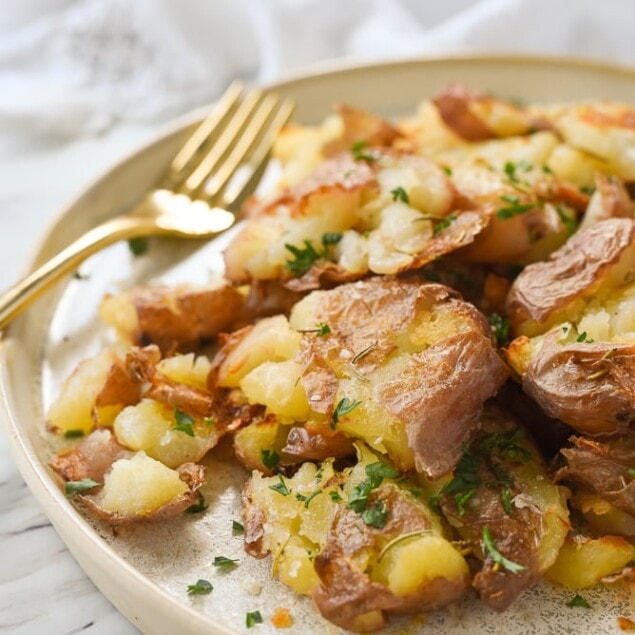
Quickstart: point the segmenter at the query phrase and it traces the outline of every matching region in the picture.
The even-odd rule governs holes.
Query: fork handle
[[[64,276],[77,268],[85,259],[102,249],[118,241],[157,233],[155,224],[137,216],[123,215],[107,221],[88,231],[55,256],[20,281],[0,296],[0,331],[5,328],[14,318]]]

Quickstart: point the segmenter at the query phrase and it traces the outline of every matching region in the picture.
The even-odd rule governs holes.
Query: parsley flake
[[[526,212],[536,207],[536,203],[525,203],[527,204],[520,203],[519,197],[515,195],[502,195],[501,200],[509,205],[499,208],[496,213],[497,218],[502,219],[508,219]]]
[[[510,325],[508,320],[504,317],[497,313],[492,313],[488,318],[491,330],[497,346],[503,346],[508,341],[509,337]]]
[[[362,519],[366,525],[379,529],[383,528],[385,525],[389,515],[389,511],[384,505],[383,501],[377,501],[371,506],[364,510],[361,515]]]
[[[396,469],[381,461],[365,466],[367,478],[352,488],[347,507],[358,513],[362,513],[366,509],[368,502],[368,497],[373,490],[380,486],[384,478],[394,478],[400,474]]]
[[[352,144],[351,148],[351,152],[354,160],[362,160],[372,162],[376,160],[375,156],[366,151],[367,145],[368,147],[368,142],[364,140],[359,140]]]
[[[210,506],[206,502],[203,494],[199,492],[198,495],[198,501],[186,509],[185,512],[191,514],[200,513],[206,510]]]
[[[332,332],[330,327],[327,323],[323,322],[318,322],[316,325],[316,332],[318,337],[323,337],[331,333]]]
[[[215,417],[211,416],[208,416],[203,419],[204,424],[207,426],[214,426],[216,422]]]
[[[320,488],[309,495],[305,496],[299,493],[296,494],[296,499],[304,502],[305,509],[308,509],[310,502],[318,495],[323,492]]]
[[[627,474],[630,476],[635,478],[635,468],[631,468],[627,469]]]
[[[493,561],[511,573],[516,574],[526,569],[526,567],[505,558],[498,550],[491,534],[490,528],[486,525],[483,529],[483,552],[491,557]]]
[[[340,232],[327,232],[322,235],[322,243],[325,248],[329,246],[336,245],[341,241],[343,234]]]
[[[195,584],[188,585],[187,590],[187,594],[191,596],[198,595],[208,595],[213,589],[213,585],[207,580],[203,579],[199,579]]]
[[[576,342],[581,343],[593,343],[594,340],[587,337],[587,333],[588,332],[584,331],[576,337]]]
[[[504,171],[509,180],[514,183],[519,183],[520,181],[519,177],[517,176],[517,172],[521,171],[525,172],[529,172],[533,168],[532,164],[524,160],[522,160],[516,163],[509,161],[506,162],[504,166]]]
[[[85,478],[78,481],[70,481],[66,482],[65,487],[65,491],[66,495],[70,496],[90,490],[98,486],[102,485],[102,483],[97,482],[89,478]]]
[[[587,602],[588,601],[577,593],[570,601],[566,603],[566,606],[572,608],[576,607],[580,607],[590,609],[591,605]]]
[[[130,252],[136,257],[140,256],[147,252],[149,245],[147,238],[134,238],[129,240],[128,239],[128,244]]]
[[[261,451],[261,458],[262,462],[268,469],[272,469],[276,467],[279,463],[281,457],[275,450],[263,449]]]
[[[291,493],[287,486],[282,475],[278,475],[279,483],[268,487],[270,489],[284,496],[287,496]]]
[[[394,202],[399,200],[406,204],[410,203],[409,197],[406,191],[403,187],[399,186],[390,191]]]
[[[446,175],[451,176],[452,176],[453,172],[451,167],[447,166],[443,166],[442,168]]]
[[[85,433],[82,429],[69,429],[71,430],[66,430],[64,433],[64,437],[67,438],[78,438],[83,437]]]
[[[172,427],[172,430],[180,431],[186,434],[191,437],[195,436],[194,429],[193,431],[194,418],[188,414],[181,411],[177,408],[175,408],[174,417],[176,425]]]
[[[343,397],[337,404],[333,413],[331,423],[331,429],[335,429],[335,428],[341,417],[347,415],[360,405],[362,401],[356,400],[351,400],[347,397]]]
[[[228,571],[236,567],[239,561],[236,559],[230,559],[223,556],[216,556],[213,561],[212,565],[218,567],[222,570]]]
[[[444,218],[435,221],[433,227],[433,234],[437,234],[443,230],[449,227],[457,218],[457,214],[451,214]]]
[[[501,495],[501,502],[504,510],[506,514],[511,515],[512,511],[511,498],[511,490],[508,488],[504,488],[501,492],[500,497]]]
[[[314,247],[310,240],[304,240],[305,249],[302,249],[290,244],[285,244],[285,248],[292,254],[294,258],[286,261],[286,266],[296,277],[300,277],[310,270],[313,264],[322,256]]]
[[[263,621],[260,611],[254,611],[246,613],[246,627],[251,628],[256,625],[262,623]]]
[[[343,499],[340,494],[337,490],[333,490],[329,491],[329,496],[333,502],[338,503],[342,502],[344,500]]]
[[[235,534],[244,534],[245,529],[244,528],[243,524],[235,520],[232,520],[232,532]]]

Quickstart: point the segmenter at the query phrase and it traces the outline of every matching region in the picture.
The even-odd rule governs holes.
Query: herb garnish
[[[330,246],[338,244],[341,240],[343,235],[341,232],[327,232],[322,235],[322,245],[326,248]]]
[[[195,435],[192,425],[194,424],[194,418],[188,414],[181,411],[177,408],[175,408],[174,417],[176,425],[172,427],[172,430],[183,432],[189,436],[194,437]]]
[[[351,152],[354,160],[362,160],[372,162],[376,160],[376,157],[368,152],[365,151],[368,145],[368,142],[364,140],[359,140],[352,144],[351,148]]]
[[[511,499],[511,490],[507,487],[502,490],[500,495],[501,497],[501,501],[504,511],[510,516],[512,512]]]
[[[76,438],[83,437],[85,434],[84,430],[80,429],[69,429],[71,430],[66,430],[64,433],[64,437],[67,438]]]
[[[290,244],[285,244],[285,248],[294,256],[294,260],[287,260],[286,265],[296,277],[300,277],[310,270],[315,261],[317,261],[321,256],[321,254],[315,250],[310,240],[304,240],[305,249],[302,249]]]
[[[495,564],[501,566],[511,573],[518,573],[526,569],[526,567],[505,558],[498,550],[491,534],[490,528],[486,525],[483,529],[483,552],[487,554],[491,557]]]
[[[304,502],[304,506],[307,510],[310,503],[317,495],[321,494],[323,490],[317,488],[314,492],[307,496],[305,496],[299,493],[296,494],[296,499]]]
[[[232,520],[232,532],[235,534],[243,534],[245,530],[243,524],[235,520]]]
[[[193,514],[202,512],[206,510],[209,506],[206,502],[203,494],[199,492],[198,495],[198,501],[194,504],[189,507],[185,510],[185,513]]]
[[[136,257],[144,254],[148,249],[149,244],[147,238],[135,238],[128,240],[129,251]]]
[[[230,570],[236,567],[239,561],[236,559],[230,559],[223,556],[216,556],[212,564],[217,567],[223,570]]]
[[[447,228],[457,219],[457,214],[451,214],[444,218],[434,221],[433,228],[433,234],[435,235]]]
[[[332,332],[330,326],[325,322],[316,322],[315,328],[309,329],[299,329],[298,332],[303,333],[315,333],[319,337],[324,337]]]
[[[381,529],[385,525],[389,515],[389,512],[382,501],[377,501],[371,506],[364,510],[361,515],[362,519],[366,525],[379,529]]]
[[[627,474],[630,476],[635,478],[635,468],[631,468],[627,469]]]
[[[555,208],[559,218],[565,228],[567,232],[567,236],[571,236],[576,231],[578,224],[575,216],[568,215],[560,205],[556,205]]]
[[[355,400],[351,400],[347,397],[343,397],[337,404],[333,413],[330,428],[334,430],[341,417],[351,412],[361,404],[361,401]]]
[[[280,461],[280,455],[274,450],[265,449],[261,449],[261,458],[262,462],[268,469],[272,469],[278,465]]]
[[[213,589],[213,585],[207,580],[203,579],[199,579],[195,584],[188,585],[187,590],[187,594],[191,596],[196,595],[206,595],[210,593]]]
[[[508,178],[512,183],[519,183],[520,181],[517,175],[517,171],[529,172],[533,168],[532,164],[524,160],[522,160],[516,163],[509,161],[506,162],[504,166],[504,171]]]
[[[443,166],[442,168],[446,175],[451,176],[452,176],[453,172],[451,167],[447,166]]]
[[[502,219],[508,219],[526,212],[536,207],[536,203],[525,203],[527,204],[520,203],[520,198],[516,195],[502,195],[501,200],[510,205],[499,208],[496,213],[497,218]]]
[[[215,417],[211,416],[208,416],[203,419],[204,424],[207,426],[214,426],[216,422]]]
[[[583,597],[578,594],[576,594],[570,601],[566,603],[566,606],[571,608],[575,607],[579,607],[591,609],[591,605]]]
[[[384,462],[379,461],[365,467],[366,478],[357,485],[352,488],[347,507],[358,513],[362,512],[366,509],[370,492],[380,486],[384,478],[395,478],[400,474],[397,470]]]
[[[269,489],[275,491],[284,496],[290,495],[290,491],[287,486],[282,475],[279,475],[279,483],[275,484],[276,485],[269,486]]]
[[[254,611],[246,613],[246,627],[249,628],[253,627],[254,625],[262,623],[263,621],[262,617],[259,611]]]
[[[579,188],[580,192],[589,196],[593,195],[596,191],[596,187],[594,186],[590,186],[584,185]]]
[[[89,478],[85,478],[78,481],[70,481],[66,482],[65,487],[65,491],[66,495],[70,496],[90,490],[98,486],[102,486],[102,483],[97,482]]]
[[[509,337],[510,325],[508,319],[497,313],[492,313],[488,318],[489,324],[497,346],[502,346],[507,342]]]
[[[584,332],[580,333],[576,339],[576,342],[581,343],[592,343],[595,341],[594,340],[587,337],[587,331],[582,331]]]
[[[338,503],[342,502],[344,500],[343,499],[340,494],[337,490],[333,490],[329,491],[329,496],[333,502]]]
[[[390,191],[394,202],[399,200],[406,204],[410,203],[408,194],[404,188],[399,186]]]

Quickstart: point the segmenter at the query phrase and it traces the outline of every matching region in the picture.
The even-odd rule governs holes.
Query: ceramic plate
[[[293,633],[336,633],[340,631],[322,619],[306,598],[299,598],[281,584],[270,580],[270,560],[255,560],[243,554],[241,537],[232,535],[231,520],[240,518],[238,489],[245,475],[220,453],[208,462],[208,482],[203,491],[210,505],[206,514],[181,518],[161,524],[114,529],[88,521],[67,500],[54,481],[46,463],[60,442],[43,430],[43,414],[62,381],[79,360],[97,352],[110,335],[96,319],[96,306],[104,293],[149,281],[205,281],[223,265],[219,255],[225,236],[202,247],[183,242],[155,241],[145,256],[133,260],[125,245],[116,245],[88,261],[81,269],[88,279],[70,280],[30,309],[8,331],[0,349],[0,416],[4,419],[14,455],[23,476],[80,565],[121,612],[145,633],[246,633],[245,613],[259,609],[265,619],[257,633],[277,632],[267,620],[278,606],[290,608],[294,619]],[[635,103],[635,72],[594,64],[548,59],[469,58],[420,60],[327,71],[276,84],[275,90],[297,100],[296,120],[307,123],[320,121],[336,101],[345,101],[388,116],[410,113],[419,101],[451,82],[462,82],[503,96],[541,102],[605,98]],[[385,633],[617,633],[616,617],[630,610],[612,591],[584,591],[594,610],[572,610],[564,605],[573,594],[542,584],[529,589],[505,614],[495,614],[469,597],[458,606],[423,617],[395,622]],[[107,173],[68,209],[45,237],[32,266],[54,254],[74,237],[129,205],[155,180],[188,133],[189,127],[181,124]],[[186,587],[201,577],[211,580],[215,588],[210,595],[191,600]],[[211,565],[216,554],[241,560],[232,573],[221,574]]]

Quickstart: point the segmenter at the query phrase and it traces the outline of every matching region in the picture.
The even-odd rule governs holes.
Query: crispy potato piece
[[[538,128],[548,126],[547,122],[538,118],[526,110],[511,103],[471,89],[461,85],[455,84],[447,87],[432,100],[444,122],[456,133],[465,140],[474,142],[499,137],[523,135],[534,131]]]
[[[77,496],[77,500],[89,513],[111,525],[122,525],[142,521],[160,521],[177,516],[196,502],[198,489],[204,484],[205,467],[190,463],[182,464],[177,470],[173,470],[140,452],[129,458],[119,459],[113,463],[110,470],[105,474],[104,485],[94,494]]]
[[[319,467],[305,463],[293,478],[274,477],[264,478],[255,472],[244,489],[244,514],[247,551],[258,558],[273,553],[273,573],[298,592],[312,596],[323,615],[339,626],[355,630],[375,630],[383,625],[388,614],[408,613],[442,606],[461,597],[469,582],[468,569],[462,556],[444,536],[438,519],[419,499],[395,484],[393,479],[380,478],[368,496],[365,509],[379,511],[380,521],[346,504],[355,499],[373,467],[381,466],[375,455],[359,444],[357,466],[334,473],[332,460],[328,460]]]
[[[561,452],[568,464],[557,472],[557,478],[568,480],[588,488],[616,507],[635,517],[635,478],[629,471],[635,464],[635,432],[630,432],[623,436],[605,441],[592,440],[581,437],[571,437],[571,447],[563,448]]]
[[[125,446],[135,451],[143,451],[149,456],[172,468],[176,468],[180,465],[198,461],[212,448],[216,446],[224,433],[223,427],[217,425],[215,420],[191,417],[182,412],[181,416],[189,417],[191,435],[183,429],[177,429],[178,411],[167,408],[159,402],[146,398],[136,405],[125,408],[116,418],[113,427],[117,440]]]
[[[607,169],[626,181],[635,180],[635,109],[629,105],[606,101],[602,102],[598,101],[591,104],[579,104],[567,105],[554,111],[549,118],[565,141],[572,146],[580,149],[605,162]]]
[[[60,475],[66,481],[80,481],[84,479],[91,479],[98,483],[103,482],[104,475],[115,461],[121,458],[128,458],[133,454],[130,450],[119,443],[111,431],[106,429],[96,430],[72,448],[58,453],[50,463],[52,469]]]
[[[338,156],[324,163],[312,176],[269,203],[264,203],[225,250],[226,275],[234,282],[282,279],[294,291],[304,291],[331,284],[358,279],[370,272],[391,274],[419,267],[439,256],[469,244],[488,222],[488,209],[471,209],[465,198],[455,199],[455,190],[444,171],[424,158],[391,150],[372,150],[365,158],[355,160],[348,154]]]
[[[247,469],[260,471],[268,475],[273,474],[278,462],[273,458],[277,455],[277,461],[281,459],[287,464],[286,457],[283,452],[289,428],[279,422],[275,416],[270,415],[261,420],[253,422],[249,425],[237,431],[233,439],[233,446],[237,458]],[[265,465],[263,456],[270,456],[269,465]]]
[[[95,426],[110,426],[117,414],[126,406],[138,403],[141,393],[141,385],[127,370],[123,361],[113,349],[105,349],[95,357],[82,361],[70,376],[64,382],[59,394],[49,408],[47,415],[47,427],[51,430],[62,433],[89,433]]]
[[[600,221],[612,218],[632,218],[635,214],[635,204],[631,199],[623,183],[615,178],[606,176],[602,174],[597,174],[595,178],[596,189],[590,200],[589,204],[585,212],[580,228],[581,231]]]
[[[576,234],[561,248],[552,254],[549,261],[528,265],[515,281],[507,299],[507,312],[514,331],[518,335],[534,336],[545,332],[555,325],[570,321],[576,323],[592,300],[600,302],[631,279],[631,273],[635,268],[635,221],[623,217],[599,222]]]
[[[613,535],[627,537],[632,543],[635,539],[635,516],[626,513],[613,505],[607,500],[585,488],[577,488],[570,500],[571,507],[581,512],[590,529],[598,535]]]
[[[537,449],[526,434],[506,412],[493,403],[488,403],[481,418],[482,430],[465,450],[453,474],[436,485],[437,492],[435,496],[445,517],[483,562],[481,570],[475,576],[473,584],[483,602],[495,610],[502,611],[527,587],[536,581],[554,562],[569,530],[569,517],[563,490],[552,483]],[[510,568],[497,564],[492,552],[484,544],[484,531],[489,532],[497,551],[511,562]]]
[[[464,443],[478,424],[478,416],[483,402],[497,391],[507,376],[507,371],[492,347],[489,326],[481,314],[445,286],[434,284],[423,284],[417,279],[374,278],[327,291],[315,291],[295,306],[290,319],[291,326],[299,330],[312,330],[317,323],[329,324],[330,333],[323,337],[308,332],[303,338],[299,358],[304,368],[301,380],[312,410],[332,423],[335,410],[342,400],[358,403],[350,412],[338,417],[337,430],[348,436],[362,438],[378,451],[385,452],[403,469],[415,467],[436,478],[453,467]]]
[[[593,586],[601,582],[603,578],[618,573],[631,561],[635,558],[635,547],[623,538],[616,536],[605,536],[595,539],[578,536],[572,538],[568,538],[561,550],[556,561],[546,574],[547,579],[570,588],[579,589]]]
[[[138,345],[157,344],[164,355],[179,351],[192,351],[216,337],[219,333],[228,329],[235,320],[244,303],[243,296],[233,287],[225,283],[209,287],[196,287],[184,285],[177,287],[156,286],[139,287],[120,294],[107,296],[100,305],[100,315],[105,322],[115,328],[123,340]]]

